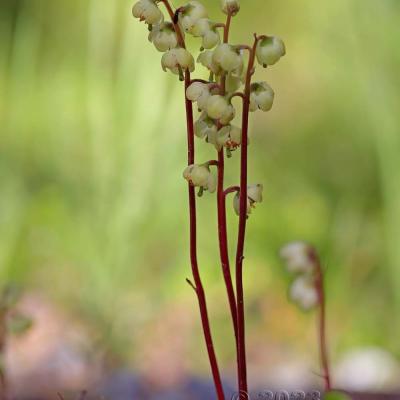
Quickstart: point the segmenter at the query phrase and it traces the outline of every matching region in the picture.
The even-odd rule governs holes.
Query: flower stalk
[[[147,23],[151,29],[149,39],[159,51],[164,52],[161,63],[164,71],[170,71],[184,81],[187,131],[188,164],[182,175],[188,182],[190,249],[190,258],[193,277],[193,281],[187,280],[196,293],[198,299],[203,331],[218,400],[225,399],[218,365],[213,344],[204,288],[201,279],[197,257],[197,225],[195,188],[199,187],[199,197],[206,191],[217,194],[218,241],[222,273],[232,320],[237,355],[238,381],[239,393],[248,396],[246,360],[243,273],[244,246],[246,233],[246,222],[256,203],[261,203],[263,186],[259,184],[249,185],[247,176],[249,113],[258,110],[269,111],[273,102],[273,90],[266,82],[252,83],[256,58],[263,65],[273,65],[284,53],[283,42],[271,37],[259,48],[259,41],[267,37],[255,35],[253,46],[229,44],[229,36],[232,19],[240,10],[240,0],[221,0],[221,11],[226,14],[226,23],[210,21],[205,7],[197,0],[187,0],[187,3],[174,11],[169,0],[138,0],[133,9],[134,16]],[[226,196],[231,193],[235,193],[233,200],[234,211],[239,216],[235,266],[236,288],[233,284],[228,246],[228,236],[226,206]],[[185,33],[202,39],[201,52],[196,61],[209,71],[209,80],[191,79],[191,72],[195,71],[194,58],[186,48]],[[225,188],[225,150],[227,159],[240,147],[240,185]],[[217,159],[200,164],[195,163],[195,136],[213,145],[217,152]],[[242,101],[242,117],[241,129],[232,123],[236,115],[236,110],[232,103],[233,97],[240,97]],[[163,3],[172,22],[165,22],[158,8],[158,3]],[[197,107],[201,114],[195,124],[193,114],[193,102],[197,103]],[[245,49],[250,53],[247,69],[245,69],[244,54]],[[209,166],[216,166],[216,179]],[[223,29],[222,43],[217,27]],[[237,90],[244,84],[244,92]]]
[[[295,278],[291,285],[289,293],[291,300],[301,307],[304,311],[308,311],[312,309],[317,309],[318,315],[318,338],[320,357],[320,361],[325,392],[328,392],[332,390],[328,351],[326,329],[326,305],[323,270],[320,259],[315,248],[304,242],[292,242],[283,247],[280,254],[286,265],[288,272],[295,275]]]

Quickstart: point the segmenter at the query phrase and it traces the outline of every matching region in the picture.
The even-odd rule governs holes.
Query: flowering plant
[[[188,164],[182,175],[188,181],[190,233],[190,253],[193,281],[188,281],[195,291],[198,299],[204,335],[218,400],[225,398],[210,328],[205,293],[198,266],[196,237],[197,229],[195,187],[200,197],[206,190],[210,193],[216,192],[218,216],[218,234],[221,266],[229,303],[236,343],[238,374],[238,392],[246,398],[248,392],[246,362],[243,275],[244,246],[247,220],[253,208],[262,201],[263,185],[248,183],[248,149],[249,113],[259,110],[268,111],[272,108],[275,93],[267,82],[252,82],[257,62],[264,67],[275,65],[285,53],[285,45],[279,37],[255,34],[252,46],[230,44],[229,37],[232,18],[240,11],[239,0],[221,0],[221,10],[227,16],[224,24],[209,19],[208,11],[198,0],[191,0],[174,11],[169,0],[139,0],[133,7],[133,15],[146,23],[150,31],[149,39],[159,51],[163,52],[161,64],[164,71],[170,71],[184,81],[188,151]],[[235,265],[236,289],[233,284],[230,265],[226,216],[226,196],[233,194],[233,209],[239,217]],[[239,186],[224,188],[224,173],[226,157],[231,157],[231,152],[240,149],[240,169]],[[195,71],[195,60],[187,48],[184,35],[190,35],[201,39],[200,53],[196,62],[209,71],[209,80],[192,79],[191,73]],[[217,152],[217,159],[199,163],[195,162],[195,136],[214,146]],[[237,113],[232,103],[234,96],[242,99],[241,128],[231,124]],[[194,122],[193,102],[201,113]],[[165,7],[168,23],[161,10],[161,6]],[[211,167],[216,167],[216,178]]]

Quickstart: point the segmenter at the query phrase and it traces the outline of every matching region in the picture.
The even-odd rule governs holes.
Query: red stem
[[[221,262],[224,279],[228,297],[232,320],[234,329],[236,346],[237,346],[237,312],[236,299],[233,286],[230,265],[228,247],[226,212],[225,196],[224,191],[224,153],[223,149],[218,152],[218,158],[219,162],[218,173],[217,198],[218,222],[219,245]]]
[[[228,246],[227,224],[226,215],[226,209],[224,189],[224,172],[225,166],[224,151],[222,148],[218,153],[218,173],[217,196],[218,229],[219,246],[221,265],[229,303],[230,311],[234,330],[236,350],[238,344],[237,309],[236,300],[231,273]],[[228,42],[231,18],[231,14],[228,14],[226,23],[224,26],[224,43]],[[225,95],[225,90],[226,76],[222,75],[220,85],[221,95]],[[237,356],[237,362],[239,360]]]
[[[197,256],[197,231],[196,208],[196,201],[195,188],[189,184],[188,186],[189,208],[190,232],[190,257],[195,289],[198,300],[201,318],[203,331],[216,392],[218,400],[225,400],[225,398],[217,360],[214,348],[209,319],[208,314],[205,294],[199,270]],[[188,165],[194,164],[195,160],[194,130],[193,117],[193,110],[192,103],[186,97],[186,91],[191,83],[191,78],[189,70],[185,70],[185,100],[187,127],[188,157]],[[174,23],[174,28],[177,34],[180,45],[185,49],[185,43],[179,25]],[[169,14],[172,22],[174,20],[174,13],[168,1],[169,0],[162,0]]]
[[[239,393],[248,393],[247,378],[245,335],[244,298],[243,281],[243,269],[244,249],[247,215],[247,189],[248,135],[249,115],[251,80],[253,72],[258,39],[255,37],[254,45],[250,52],[249,61],[246,77],[245,89],[243,102],[242,125],[242,135],[240,171],[240,204],[238,236],[236,258],[236,286],[238,322],[238,347],[239,369]]]
[[[319,322],[318,320],[319,328],[319,341],[320,349],[321,365],[323,372],[323,376],[325,384],[325,391],[331,391],[331,384],[329,363],[328,350],[326,335],[326,306],[324,285],[322,269],[318,257],[316,263],[316,288],[318,293],[319,301]]]

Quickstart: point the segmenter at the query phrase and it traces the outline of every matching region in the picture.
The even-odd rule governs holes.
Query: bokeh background
[[[40,387],[77,390],[119,370],[161,389],[176,386],[187,375],[208,379],[209,371],[194,294],[184,279],[191,275],[188,259],[187,194],[181,175],[187,159],[182,85],[176,77],[160,70],[160,55],[147,40],[147,28],[131,17],[132,1],[68,0],[1,0],[0,13],[0,276],[2,284],[13,282],[25,288],[21,307],[29,311],[36,323],[24,337],[10,339],[7,358],[9,374],[17,389]],[[328,298],[329,337],[332,359],[341,385],[353,373],[350,381],[389,391],[400,354],[400,118],[399,0],[246,0],[232,27],[232,43],[250,43],[253,32],[277,34],[286,40],[287,54],[275,67],[257,72],[257,76],[267,80],[278,94],[272,112],[252,115],[249,180],[265,184],[265,199],[249,219],[245,274],[250,380],[253,386],[266,389],[276,385],[287,388],[320,384],[314,313],[303,314],[286,297],[289,278],[278,258],[279,248],[288,241],[303,239],[317,245],[325,266]],[[227,380],[234,382],[235,358],[232,333],[218,259],[215,195],[206,194],[199,202],[199,256],[220,364]],[[237,183],[238,153],[228,163],[227,185]],[[197,140],[199,161],[215,157],[211,147]],[[228,204],[230,243],[233,252],[237,219]],[[204,0],[214,20],[222,19],[216,0]],[[376,384],[376,365],[388,373]],[[38,375],[48,377],[39,386]],[[198,77],[206,75],[199,66]],[[192,40],[193,51],[200,45]]]

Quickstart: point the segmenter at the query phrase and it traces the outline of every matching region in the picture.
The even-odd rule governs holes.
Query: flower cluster
[[[213,145],[218,152],[225,149],[228,157],[242,144],[242,129],[232,123],[236,115],[236,109],[232,103],[232,99],[245,82],[247,72],[246,47],[227,43],[226,37],[222,43],[220,29],[226,30],[225,24],[212,21],[209,17],[207,10],[202,3],[196,0],[191,0],[177,9],[173,21],[167,23],[159,7],[163,0],[140,0],[133,6],[133,15],[150,26],[149,41],[153,43],[158,51],[163,52],[161,64],[164,71],[170,71],[184,80],[185,72],[193,72],[195,68],[194,56],[185,48],[185,34],[201,39],[201,51],[197,59],[198,63],[209,71],[210,77],[209,81],[194,81],[186,87],[186,98],[196,104],[200,114],[194,125],[196,136]],[[285,46],[280,38],[272,36],[262,36],[258,41],[255,54],[257,60],[262,66],[274,65],[285,53]],[[249,110],[253,112],[258,110],[269,111],[272,107],[275,94],[267,82],[253,82],[249,90]],[[190,171],[190,177],[194,174],[194,178],[189,178],[189,170],[185,169],[184,176],[192,184],[210,192],[215,189],[206,178],[206,171],[211,174],[204,164]],[[247,215],[256,203],[261,201],[262,184],[248,187],[248,200]],[[240,10],[239,0],[221,0],[221,9],[229,18],[235,16]],[[233,201],[235,213],[239,214],[239,193]]]
[[[296,277],[293,281],[289,290],[289,297],[304,310],[309,310],[315,307],[319,304],[319,299],[315,276],[317,268],[316,261],[312,256],[313,250],[311,246],[303,242],[293,242],[282,248],[280,254],[286,265],[288,271]]]

